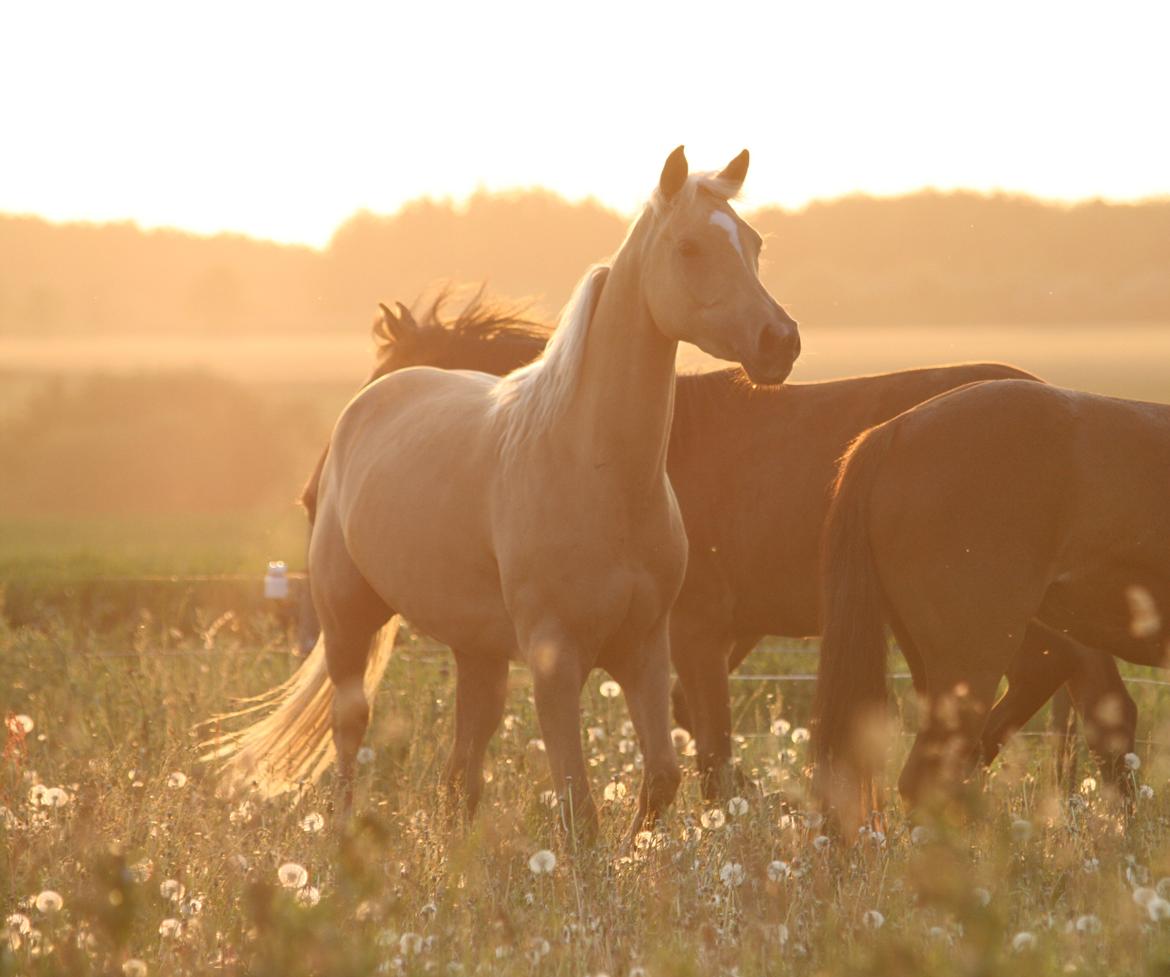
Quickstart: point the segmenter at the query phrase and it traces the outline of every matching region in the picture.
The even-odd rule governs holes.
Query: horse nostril
[[[759,352],[762,359],[770,361],[784,357],[792,361],[796,359],[800,352],[801,347],[799,333],[794,324],[781,326],[766,326],[762,331],[759,344]]]

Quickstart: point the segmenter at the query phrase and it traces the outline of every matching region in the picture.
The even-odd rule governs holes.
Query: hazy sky
[[[1048,197],[1137,197],[1169,193],[1170,2],[917,2],[684,3],[402,0],[380,3],[168,2],[1,0],[0,16],[0,211],[39,214],[55,219],[127,219],[206,232],[229,230],[323,245],[336,225],[359,207],[388,212],[417,195],[465,197],[475,190],[545,185],[573,199],[591,195],[627,211],[647,194],[669,149],[684,141],[693,166],[718,167],[746,145],[754,153],[746,202],[795,204],[857,190],[886,194],[928,186],[1020,190]]]

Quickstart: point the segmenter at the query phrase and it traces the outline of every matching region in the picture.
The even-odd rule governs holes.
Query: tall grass
[[[196,758],[190,725],[227,705],[231,696],[262,691],[290,670],[282,633],[245,643],[230,626],[209,635],[161,638],[146,629],[131,647],[48,627],[0,633],[0,713],[12,717],[0,771],[0,912],[9,919],[0,944],[0,975],[33,974],[554,974],[935,974],[1154,973],[1170,959],[1170,891],[1170,827],[1165,762],[1155,751],[1134,774],[1144,790],[1131,822],[1089,782],[1058,788],[1045,740],[1021,741],[968,798],[966,809],[912,828],[892,801],[881,832],[829,840],[806,802],[805,687],[749,684],[737,698],[739,762],[756,786],[729,807],[703,806],[691,772],[667,822],[626,851],[617,840],[635,801],[640,761],[621,700],[602,695],[595,680],[583,696],[586,747],[607,833],[593,850],[573,850],[559,834],[526,674],[514,670],[510,709],[491,750],[481,817],[465,831],[437,786],[453,722],[448,657],[426,642],[406,637],[377,702],[355,821],[342,826],[330,811],[329,779],[296,806],[221,802]],[[536,875],[529,862],[542,849],[554,854],[552,871]],[[1150,716],[1151,690],[1138,689]]]

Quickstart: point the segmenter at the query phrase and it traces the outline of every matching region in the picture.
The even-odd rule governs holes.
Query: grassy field
[[[967,814],[913,832],[891,799],[883,835],[828,839],[806,799],[808,683],[743,682],[736,685],[737,758],[755,785],[728,808],[702,805],[684,737],[678,739],[687,774],[675,808],[659,830],[624,850],[617,840],[632,811],[640,764],[621,698],[606,698],[592,681],[583,700],[594,789],[603,794],[604,838],[592,850],[574,850],[559,833],[526,672],[515,670],[507,717],[491,748],[482,814],[468,831],[449,825],[438,780],[452,724],[450,658],[425,640],[405,636],[377,700],[355,822],[342,826],[330,812],[329,777],[298,805],[230,803],[216,798],[190,728],[240,695],[265,689],[293,668],[282,633],[244,643],[230,625],[208,636],[155,633],[145,625],[127,642],[48,627],[0,632],[0,713],[11,718],[0,773],[0,908],[7,919],[6,941],[0,941],[0,975],[176,974],[343,975],[394,974],[750,975],[767,974],[1158,974],[1170,962],[1170,769],[1163,754],[1146,742],[1134,782],[1145,785],[1129,824],[1082,768],[1069,787],[1058,787],[1047,739],[1022,739],[968,800]],[[806,672],[814,658],[780,653],[776,643],[749,661],[755,672]],[[1151,737],[1160,689],[1135,686]]]
[[[294,667],[289,636],[273,619],[204,614],[181,626],[161,608],[146,606],[104,631],[89,620],[52,612],[20,629],[0,623],[0,851],[0,975],[227,975],[519,974],[693,977],[776,974],[1170,974],[1170,755],[1163,687],[1133,684],[1142,715],[1133,818],[1099,788],[1083,758],[1074,777],[1059,783],[1042,718],[974,788],[963,811],[930,817],[914,831],[889,790],[882,834],[829,838],[807,799],[809,681],[744,681],[733,683],[737,760],[752,786],[730,807],[702,804],[685,735],[677,739],[687,776],[670,818],[628,850],[618,843],[638,790],[639,758],[621,699],[602,696],[597,675],[583,698],[586,747],[603,813],[604,837],[593,849],[575,849],[560,832],[526,672],[514,669],[508,716],[491,748],[482,814],[468,830],[451,823],[439,785],[453,722],[451,656],[422,638],[404,635],[377,702],[355,821],[342,825],[330,810],[331,778],[299,802],[256,805],[218,799],[190,728],[194,723],[278,682]],[[55,587],[90,578],[190,574],[260,574],[269,558],[302,565],[305,521],[299,509],[281,500],[245,511],[188,515],[0,513],[0,581]],[[1087,327],[1053,334],[808,331],[798,380],[976,357],[1015,361],[1059,383],[1133,397],[1170,400],[1170,332],[1156,327],[1107,334]],[[297,405],[302,423],[329,421],[366,365],[355,347],[336,357],[294,343],[283,360],[247,347],[230,367],[266,405]],[[812,647],[774,641],[746,662],[746,675],[808,675],[817,665]],[[23,362],[19,382],[0,385],[0,418],[15,416],[44,386],[43,363]],[[905,731],[891,748],[890,786],[914,725],[913,698],[902,681],[894,683]],[[316,427],[289,463],[289,500],[319,450]],[[78,378],[96,365],[76,349],[54,353],[57,368]],[[168,363],[118,360],[107,369],[153,369]],[[1126,669],[1132,679],[1155,678],[1149,670]],[[315,362],[337,374],[304,373]]]

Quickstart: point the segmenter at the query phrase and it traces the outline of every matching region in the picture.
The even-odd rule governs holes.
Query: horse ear
[[[689,170],[683,147],[681,144],[670,154],[665,163],[660,178],[659,189],[663,196],[668,199],[674,196],[683,186],[687,179]]]
[[[381,333],[397,341],[402,341],[414,335],[417,330],[417,325],[410,312],[400,303],[396,303],[399,310],[398,316],[383,303],[378,303],[381,315]]]
[[[748,150],[744,149],[741,153],[734,158],[718,175],[719,180],[730,184],[738,188],[742,185],[746,177],[750,159]]]

